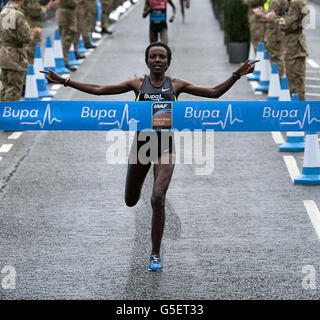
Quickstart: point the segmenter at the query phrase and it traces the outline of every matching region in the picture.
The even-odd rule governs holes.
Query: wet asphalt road
[[[127,208],[123,202],[126,164],[110,165],[105,158],[110,143],[106,139],[107,132],[25,132],[16,140],[8,140],[10,132],[0,132],[0,143],[14,143],[9,152],[0,156],[0,268],[10,265],[16,269],[16,289],[0,289],[0,299],[251,299],[320,299],[320,281],[314,289],[303,289],[303,266],[312,265],[316,271],[316,281],[320,273],[320,243],[303,204],[303,200],[312,200],[320,207],[319,188],[293,185],[282,157],[270,133],[237,133],[219,132],[214,135],[214,170],[210,175],[196,175],[197,165],[177,165],[167,196],[166,211],[167,217],[162,249],[164,269],[161,273],[151,273],[147,271],[150,248],[151,195],[153,180],[152,170],[147,177],[141,199],[135,208]],[[209,0],[193,1],[185,22],[183,25],[178,11],[175,23],[169,25],[169,43],[173,51],[173,60],[169,70],[169,76],[183,78],[202,85],[213,86],[225,80],[238,66],[229,64],[223,41],[223,34],[213,14]],[[72,75],[72,79],[90,83],[109,84],[148,73],[144,61],[144,50],[148,43],[148,21],[141,18],[143,4],[141,0],[133,9],[114,26],[114,35],[105,38]],[[60,88],[55,95],[55,100],[134,100],[134,93],[108,97],[93,96],[68,88]],[[241,79],[221,100],[261,100],[267,97],[255,95],[247,79]],[[320,64],[317,54],[319,45],[319,35],[316,30],[307,30],[310,57]],[[55,27],[53,19],[45,23],[44,35],[53,33]],[[301,170],[303,153],[293,154]],[[196,100],[197,98],[182,94],[179,100]],[[309,71],[318,75],[319,71],[308,66]],[[313,5],[319,13],[320,7]]]

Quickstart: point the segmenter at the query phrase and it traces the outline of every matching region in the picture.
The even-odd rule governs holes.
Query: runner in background
[[[181,11],[182,17],[182,23],[186,22],[185,21],[185,10],[184,12],[185,6],[188,10],[190,7],[190,0],[180,0]]]
[[[145,0],[145,4],[142,16],[145,18],[150,14],[150,22],[149,37],[150,43],[158,41],[160,35],[160,41],[163,43],[168,44],[167,17],[167,2],[171,5],[173,10],[173,14],[169,20],[172,23],[174,20],[176,12],[176,8],[171,0]]]

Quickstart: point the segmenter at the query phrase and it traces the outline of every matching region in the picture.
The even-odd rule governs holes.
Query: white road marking
[[[308,59],[306,60],[308,64],[314,68],[320,68],[320,67],[315,61],[311,59]]]
[[[274,140],[276,144],[284,144],[285,142],[285,141],[281,133],[282,132],[271,132],[273,140]]]
[[[15,132],[11,134],[8,138],[8,139],[13,140],[15,140],[19,138],[23,133],[24,132]]]
[[[13,145],[14,144],[3,144],[0,148],[0,152],[9,152],[11,148]]]
[[[308,214],[312,224],[315,230],[319,240],[320,240],[320,213],[318,208],[316,204],[313,200],[304,200],[303,202]]]
[[[307,69],[306,73],[309,74],[319,74],[320,70],[311,69]]]
[[[2,157],[0,157],[0,162],[2,159]]]
[[[306,93],[306,96],[311,96],[320,97],[320,93]]]
[[[306,77],[306,80],[319,81],[320,81],[320,78],[314,77]]]
[[[288,172],[289,172],[290,177],[292,181],[293,183],[295,178],[300,175],[300,172],[297,165],[295,158],[292,156],[283,156],[284,161],[287,167]]]
[[[94,44],[97,46],[99,46],[102,41],[102,39],[98,39],[100,40],[94,41]]]
[[[63,86],[60,84],[54,84],[53,86],[52,84],[51,90],[58,90]]]
[[[306,85],[306,87],[311,88],[320,88],[320,85]]]
[[[256,81],[250,81],[251,87],[252,85],[253,90],[256,95],[262,95],[262,92],[259,92],[255,91],[255,88],[258,87],[259,83]]]

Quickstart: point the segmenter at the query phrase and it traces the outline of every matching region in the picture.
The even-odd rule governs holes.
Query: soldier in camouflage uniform
[[[58,8],[56,14],[57,25],[59,26],[59,30],[61,39],[61,42],[64,59],[65,66],[71,71],[75,71],[76,69],[75,67],[68,64],[69,58],[69,52],[71,45],[73,42],[77,31],[77,27],[76,22],[77,18],[76,14],[77,0],[60,0]]]
[[[116,8],[122,4],[122,1],[120,0],[113,0],[112,3],[112,9],[114,10],[118,9]]]
[[[248,12],[248,16],[250,31],[250,39],[255,51],[257,51],[258,42],[260,42],[264,43],[264,39],[266,20],[261,17],[260,17],[255,14],[254,15],[253,9],[257,7],[263,6],[265,0],[241,0],[244,4],[248,5],[249,10]]]
[[[90,31],[94,31],[95,25],[96,25],[97,17],[97,11],[96,0],[88,0],[88,7],[89,11],[88,13],[90,16],[91,20],[90,27]]]
[[[266,49],[268,50],[268,54],[270,63],[277,63],[280,78],[282,78],[284,74],[284,55],[283,48],[284,38],[284,34],[277,23],[270,21],[266,20],[266,24],[264,41]],[[274,11],[278,16],[282,16],[285,10],[287,0],[267,0],[263,8],[261,7],[254,9],[253,12],[258,16],[260,16],[266,19],[265,16],[267,12]]]
[[[300,100],[305,100],[305,91],[306,83],[305,79],[306,75],[306,57],[308,56],[307,49],[306,39],[303,33],[303,27],[304,20],[309,14],[308,0],[293,0],[289,1],[287,0],[285,12],[282,17],[276,15],[275,11],[269,12],[266,18],[279,24],[280,28],[285,34],[285,58],[284,56],[286,73],[288,79],[290,92],[291,94],[296,93],[298,94]]]
[[[85,0],[85,14],[83,28],[84,26],[84,33],[88,35],[91,32],[95,25],[97,16],[96,1],[94,0]],[[87,49],[94,48],[96,48],[96,45],[92,44],[90,40],[89,35],[88,37],[83,39],[84,40],[84,44]]]
[[[80,54],[78,52],[78,46],[81,33],[84,37],[82,38],[89,37],[88,33],[85,37],[84,32],[85,30],[83,22],[85,17],[85,10],[84,12],[85,6],[85,0],[77,0],[76,15],[76,33],[74,34],[73,45],[74,43],[74,48],[76,59],[84,59],[86,55]]]
[[[112,34],[112,31],[108,30],[109,20],[109,16],[112,10],[112,0],[101,0],[101,4],[102,12],[101,20],[102,29],[101,33],[104,34]]]
[[[53,9],[58,6],[58,1],[55,2],[51,0],[46,6],[41,6],[41,0],[26,0],[22,6],[22,9],[27,19],[29,26],[32,28],[36,27],[41,28],[42,26],[42,18],[49,10]],[[41,42],[41,34],[33,38],[32,43],[30,43],[24,48],[27,50],[28,60],[29,64],[33,64],[34,57],[35,53],[35,46]]]
[[[41,33],[41,29],[37,28],[30,28],[21,8],[24,0],[11,0],[2,10],[0,14],[0,36],[2,43],[0,51],[0,66],[2,70],[1,77],[2,86],[0,95],[1,101],[15,101],[20,100],[21,94],[28,65],[27,53],[25,49],[25,45],[31,42],[34,35],[38,35]]]

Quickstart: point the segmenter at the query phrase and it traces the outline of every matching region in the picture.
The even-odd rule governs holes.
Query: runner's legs
[[[168,45],[168,32],[166,28],[163,28],[160,32],[160,38],[161,42],[162,42],[167,45]]]
[[[180,4],[182,17],[182,21],[184,22],[185,17],[184,6],[184,0],[180,0]]]
[[[157,42],[158,40],[158,32],[150,31],[149,33],[149,37],[150,43]]]
[[[143,184],[151,165],[151,163],[146,164],[142,164],[138,162],[137,164],[128,164],[126,180],[125,193],[125,202],[127,206],[132,207],[139,201]]]
[[[174,154],[165,154],[161,156],[158,164],[154,164],[154,184],[153,191],[151,199],[152,210],[153,210],[151,231],[152,247],[152,254],[159,255],[160,251],[161,242],[164,229],[165,219],[165,201],[166,193],[168,189],[170,183],[174,168]],[[166,164],[160,163],[162,162]]]

